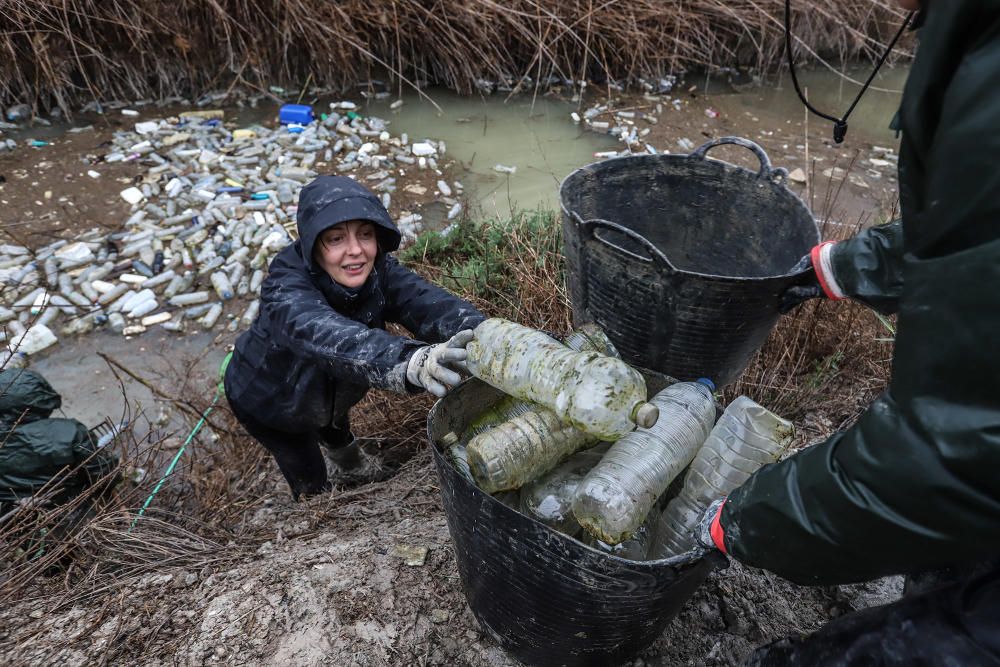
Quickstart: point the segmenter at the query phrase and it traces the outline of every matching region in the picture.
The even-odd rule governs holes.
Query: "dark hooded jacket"
[[[399,392],[414,391],[405,378],[406,363],[418,347],[447,340],[460,330],[476,327],[484,318],[472,305],[425,281],[388,254],[398,248],[401,235],[377,197],[350,177],[320,176],[301,191],[297,216],[299,239],[278,253],[262,286],[260,314],[251,327],[238,338],[225,377],[226,394],[238,415],[246,416],[277,430],[300,433],[343,422],[349,409],[372,387]],[[351,220],[367,220],[375,223],[380,250],[373,270],[363,287],[353,291],[340,285],[313,261],[313,249],[323,231],[339,223]],[[415,339],[391,334],[383,330],[387,322],[399,323],[415,335]]]
[[[902,222],[871,229],[833,248],[833,275],[848,295],[898,317],[891,383],[855,426],[780,463],[764,468],[731,495],[721,515],[727,549],[734,557],[797,582],[835,584],[984,560],[1000,555],[1000,353],[995,346],[1000,328],[1000,43],[1000,0],[938,0],[928,3],[919,50],[906,85],[900,115],[902,134],[899,173]]]

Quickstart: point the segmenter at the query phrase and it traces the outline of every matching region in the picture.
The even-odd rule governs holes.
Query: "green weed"
[[[536,210],[518,213],[508,220],[464,220],[454,226],[448,236],[436,231],[423,233],[413,245],[400,253],[400,259],[447,289],[474,302],[489,314],[562,330],[568,326],[569,310],[564,284],[564,266],[561,232],[557,216],[553,211]]]

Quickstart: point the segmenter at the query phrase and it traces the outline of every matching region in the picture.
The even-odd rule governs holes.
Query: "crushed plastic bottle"
[[[575,517],[587,531],[603,542],[614,545],[623,541],[643,523],[656,501],[674,479],[691,461],[708,436],[715,421],[714,384],[704,379],[697,382],[677,383],[666,388],[651,399],[660,409],[660,419],[652,428],[636,430],[617,441],[578,487],[573,506]]]
[[[578,452],[550,472],[527,484],[521,489],[520,512],[562,533],[572,537],[580,534],[581,528],[572,513],[572,503],[576,489],[586,473],[596,465],[610,446],[610,443],[602,443],[591,448]]]
[[[641,375],[622,361],[594,352],[574,352],[544,333],[502,319],[494,318],[483,322],[475,330],[475,337],[467,346],[469,371],[477,377],[513,396],[541,404],[553,411],[561,421],[565,421],[596,438],[613,441],[634,430],[636,424],[647,427],[655,423],[658,413],[656,406],[646,402],[646,386]]]
[[[726,409],[704,444],[697,453],[685,478],[683,486],[677,497],[671,500],[657,522],[653,547],[650,552],[654,558],[665,558],[686,552],[695,546],[693,533],[710,504],[717,499],[726,496],[747,481],[756,470],[766,464],[776,462],[790,445],[794,432],[792,423],[769,411],[747,397],[741,396],[734,400]]]

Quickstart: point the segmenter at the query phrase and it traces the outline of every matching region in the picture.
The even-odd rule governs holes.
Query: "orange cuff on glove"
[[[835,279],[832,266],[832,250],[836,243],[832,241],[826,241],[812,248],[810,255],[815,274],[822,290],[830,300],[841,300],[847,297]]]
[[[718,549],[724,554],[728,555],[724,541],[724,531],[721,525],[721,518],[722,510],[726,503],[721,503],[718,510],[711,524],[709,531],[713,542]]]

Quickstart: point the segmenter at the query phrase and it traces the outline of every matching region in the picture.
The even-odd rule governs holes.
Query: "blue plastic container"
[[[282,124],[296,124],[307,125],[313,121],[313,113],[311,105],[289,104],[284,104],[279,111],[279,122]]]

